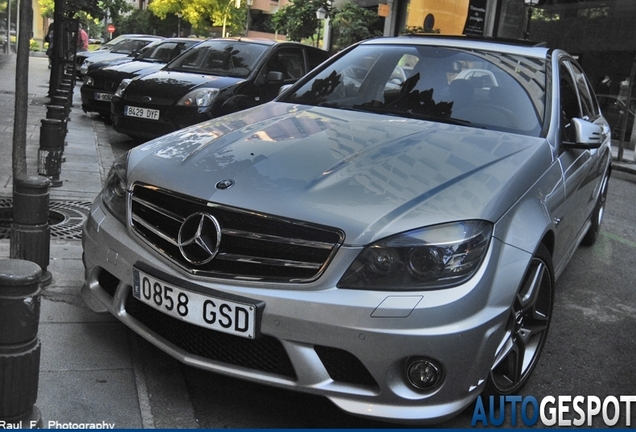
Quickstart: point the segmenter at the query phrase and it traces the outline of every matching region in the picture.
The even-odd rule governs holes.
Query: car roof
[[[151,41],[160,40],[164,40],[165,38],[161,36],[147,35],[141,35],[139,36],[134,36],[129,38],[129,40],[153,40]]]
[[[283,44],[288,45],[301,45],[308,48],[313,49],[319,49],[306,44],[290,41],[280,41],[264,38],[246,37],[240,37],[219,38],[210,38],[205,41],[234,41],[250,43],[270,46]]]
[[[521,55],[529,57],[547,59],[550,50],[545,45],[534,42],[518,40],[511,40],[488,38],[471,38],[464,36],[446,36],[430,35],[414,35],[391,37],[383,37],[366,40],[360,43],[365,45],[386,44],[410,44],[428,46],[440,46],[454,48],[475,49]]]
[[[123,34],[116,37],[105,42],[104,45],[108,45],[112,46],[124,40],[139,39],[145,39],[158,40],[165,39],[163,36],[143,34]]]
[[[194,42],[194,43],[203,41],[206,39],[197,38],[175,37],[169,37],[171,38],[167,38],[154,40],[148,45],[146,46],[156,46],[164,43],[175,42],[180,42],[189,43]]]

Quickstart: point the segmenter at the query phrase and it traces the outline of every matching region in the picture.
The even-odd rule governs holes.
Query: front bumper
[[[471,404],[481,391],[504,334],[512,301],[531,255],[493,239],[488,257],[477,274],[469,283],[447,290],[396,293],[335,289],[338,279],[357,255],[358,249],[342,247],[326,272],[314,283],[297,285],[197,279],[180,271],[145,246],[105,209],[98,198],[92,208],[83,236],[86,281],[82,288],[82,297],[94,311],[111,313],[144,338],[183,363],[210,371],[269,385],[325,396],[342,409],[353,414],[403,423],[434,423],[450,418]],[[260,338],[251,340],[209,330],[174,319],[143,304],[131,295],[134,267],[141,267],[163,278],[193,282],[202,290],[208,289],[248,298],[266,304],[260,319]],[[407,358],[422,357],[433,359],[443,365],[445,374],[444,382],[432,391],[418,391],[408,383],[405,374]]]

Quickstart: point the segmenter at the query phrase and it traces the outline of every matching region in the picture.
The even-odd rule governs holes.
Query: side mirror
[[[278,96],[279,96],[285,92],[294,85],[292,84],[287,84],[282,86],[281,86],[278,92]]]
[[[282,72],[276,71],[269,71],[267,75],[266,82],[281,82],[284,80],[284,76]]]
[[[578,118],[573,118],[571,121],[571,127],[573,128],[574,142],[565,142],[564,144],[566,148],[587,149],[596,149],[600,148],[606,138],[606,134],[604,132],[602,127],[591,122]]]

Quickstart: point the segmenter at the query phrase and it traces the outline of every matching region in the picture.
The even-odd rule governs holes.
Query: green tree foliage
[[[64,16],[77,19],[80,12],[84,12],[94,19],[103,19],[105,15],[105,11],[109,10],[113,20],[115,20],[122,14],[130,11],[134,8],[125,0],[64,0]],[[43,17],[54,18],[55,0],[39,0],[40,5]]]
[[[116,25],[118,32],[122,34],[131,33],[154,34],[169,37],[177,33],[179,25],[177,15],[168,15],[164,20],[158,17],[148,10],[134,10],[133,12],[121,18]],[[182,33],[187,34],[190,32],[184,32],[182,24]]]
[[[239,8],[236,7],[236,0],[153,0],[149,6],[149,10],[159,18],[164,19],[171,15],[175,16],[180,13],[183,21],[190,23],[194,32],[198,35],[208,35],[210,30],[210,26],[219,27],[226,26],[226,31],[232,34],[242,34],[244,26],[247,10],[244,2],[239,4]]]
[[[276,31],[286,35],[289,40],[301,42],[300,41],[308,38],[317,41],[317,32],[319,23],[315,13],[321,6],[329,11],[329,6],[327,2],[322,0],[293,0],[289,5],[279,10],[273,17],[273,24]]]
[[[334,45],[344,48],[356,42],[373,37],[381,36],[382,32],[374,28],[378,20],[378,16],[376,12],[359,6],[354,3],[346,3],[339,9],[331,12],[332,17],[331,24],[334,33]]]

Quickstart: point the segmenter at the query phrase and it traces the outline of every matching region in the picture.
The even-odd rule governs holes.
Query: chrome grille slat
[[[165,209],[159,207],[150,202],[143,200],[133,196],[133,201],[137,202],[147,207],[152,209],[157,212],[169,217],[178,222],[181,223],[186,219],[182,217],[175,213]]]
[[[177,246],[177,239],[169,237],[162,232],[151,225],[138,216],[133,215],[133,222],[143,226],[152,232],[166,241],[170,242],[172,245]]]
[[[283,260],[269,259],[251,256],[228,254],[219,254],[216,258],[231,261],[238,261],[249,262],[255,264],[275,266],[286,267],[290,267],[314,269],[318,270],[320,266],[319,264],[288,260]]]
[[[342,231],[332,228],[226,206],[178,194],[168,190],[142,184],[134,184],[132,188],[131,211],[132,231],[156,252],[190,273],[198,276],[284,283],[301,283],[313,281],[322,274],[345,239]],[[179,231],[186,220],[196,214],[209,214],[216,220],[221,229],[217,255],[211,260],[188,260],[182,254],[184,250],[178,245]],[[209,232],[210,238],[216,239],[215,233]]]
[[[246,231],[238,230],[222,229],[223,234],[231,235],[240,237],[256,239],[274,243],[282,243],[301,246],[328,249],[332,248],[334,244],[319,242],[313,242],[300,239],[293,239],[276,236],[267,235],[248,232]]]

